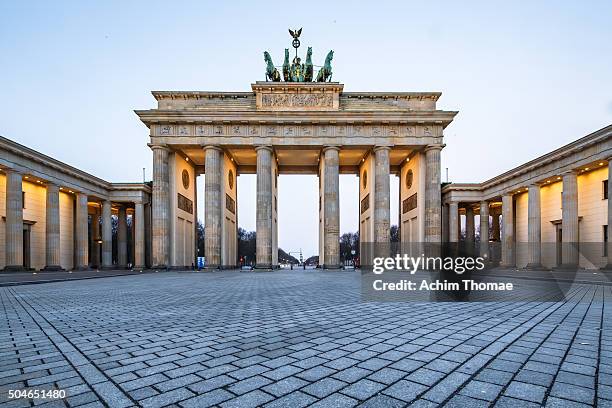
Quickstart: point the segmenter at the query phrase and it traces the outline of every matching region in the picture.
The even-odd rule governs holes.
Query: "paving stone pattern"
[[[576,284],[566,302],[384,303],[361,302],[359,272],[303,271],[255,272],[230,271],[201,273],[171,272],[0,288],[0,407],[209,407],[353,407],[489,407],[612,407],[612,339],[609,301],[612,285]],[[9,389],[65,389],[66,399],[8,399]]]

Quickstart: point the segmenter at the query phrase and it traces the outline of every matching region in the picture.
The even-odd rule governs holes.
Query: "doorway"
[[[31,234],[31,226],[27,224],[23,224],[23,231],[23,267],[26,269],[30,269],[31,265],[31,258],[30,254],[31,246],[30,240]]]

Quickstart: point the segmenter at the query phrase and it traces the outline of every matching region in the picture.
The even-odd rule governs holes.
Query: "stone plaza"
[[[27,399],[7,400],[9,389],[64,389],[68,394],[66,400],[36,400],[36,406],[87,407],[171,406],[188,407],[355,407],[488,407],[565,407],[612,406],[612,341],[609,315],[610,282],[601,275],[573,284],[564,301],[443,303],[363,302],[360,293],[360,273],[352,271],[295,270],[264,273],[221,271],[211,273],[165,272],[118,277],[0,288],[3,318],[0,324],[0,407],[32,406]]]

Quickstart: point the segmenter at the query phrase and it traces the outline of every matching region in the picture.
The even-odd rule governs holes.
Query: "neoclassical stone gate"
[[[343,85],[338,83],[257,82],[251,86],[252,92],[204,92],[174,91],[152,92],[158,103],[157,109],[135,111],[150,130],[150,146],[153,151],[152,255],[154,267],[183,267],[192,265],[195,256],[197,191],[194,177],[205,173],[205,256],[209,267],[232,267],[237,265],[237,176],[246,173],[257,173],[256,228],[257,238],[256,261],[257,267],[270,268],[277,266],[277,179],[279,174],[317,174],[319,178],[319,261],[326,269],[339,267],[339,199],[358,199],[339,196],[339,173],[358,174],[360,189],[360,242],[384,243],[390,240],[390,174],[400,176],[400,234],[402,242],[441,242],[440,152],[443,147],[443,131],[458,112],[437,110],[435,105],[441,93],[426,92],[354,93],[343,92]]]

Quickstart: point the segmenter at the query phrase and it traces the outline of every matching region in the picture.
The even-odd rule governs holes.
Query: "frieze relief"
[[[305,94],[287,93],[283,94],[275,93],[269,94],[261,94],[261,107],[266,108],[333,108],[333,94]]]
[[[353,125],[336,124],[330,125],[325,124],[313,125],[281,125],[269,124],[257,125],[239,124],[219,125],[209,124],[187,125],[169,125],[163,124],[152,127],[152,136],[172,136],[185,137],[190,136],[211,137],[280,137],[370,137],[374,138],[383,137],[442,137],[442,129],[441,125]]]

